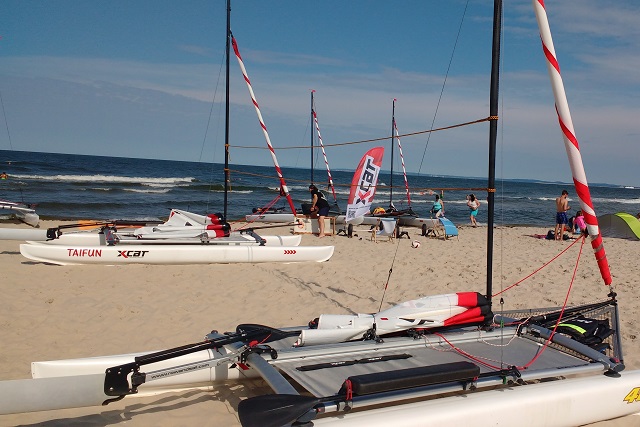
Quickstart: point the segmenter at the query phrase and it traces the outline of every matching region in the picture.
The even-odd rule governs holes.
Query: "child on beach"
[[[587,234],[586,233],[586,225],[583,214],[581,210],[578,210],[574,219],[573,224],[573,230],[572,230],[574,234],[579,233]]]

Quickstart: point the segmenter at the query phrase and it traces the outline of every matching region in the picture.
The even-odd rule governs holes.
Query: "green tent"
[[[640,221],[632,215],[625,213],[617,213],[615,214],[608,214],[597,217],[600,229],[601,235],[605,237],[623,238],[633,240],[640,240]]]

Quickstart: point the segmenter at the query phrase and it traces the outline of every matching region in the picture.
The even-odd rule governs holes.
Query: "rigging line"
[[[397,135],[401,138],[420,135],[422,134],[435,132],[453,129],[465,126],[477,124],[495,119],[491,117],[484,118],[462,123],[438,128]],[[351,145],[390,140],[391,136],[378,138],[330,144],[324,144],[325,147],[330,147]],[[231,145],[229,147],[245,149],[266,149],[265,147],[257,146],[251,146]],[[297,146],[281,147],[275,148],[276,150],[299,149],[309,149],[308,145],[303,146]]]
[[[431,125],[431,129],[433,129],[443,95],[447,80],[451,67],[461,32],[469,2],[469,0],[466,1],[465,5],[460,23],[454,44],[452,52],[443,83],[432,121]],[[418,171],[419,174],[422,169],[423,164],[427,149],[429,144],[431,133],[429,133],[427,139]]]
[[[207,139],[214,108],[223,69],[226,57],[226,51],[222,58],[222,59],[213,95],[209,114],[204,134],[199,158],[199,162],[202,162],[205,144]],[[210,175],[209,180],[209,189],[206,202],[206,209],[208,212],[211,199],[212,189],[213,183],[214,167],[216,150],[214,148],[212,162],[209,171]],[[223,115],[219,114],[218,124],[222,116]],[[221,128],[221,126],[217,126],[217,130]]]
[[[543,346],[531,360],[526,364],[522,367],[525,369],[532,365],[542,354],[546,350],[550,344],[552,339],[555,334],[558,327],[562,320],[568,301],[575,279],[577,272],[583,248],[586,240],[583,234],[580,239],[581,243],[579,251],[573,273],[566,295],[560,314],[549,337],[545,342]]]
[[[389,270],[383,293],[378,310],[380,313],[382,306],[385,297],[391,275],[392,274],[393,266],[397,257],[398,252],[400,244],[400,240],[399,236],[396,236],[397,243],[396,244],[396,249],[393,256]],[[396,220],[395,232],[397,233],[398,229],[398,224]]]
[[[307,139],[310,132],[312,132],[312,126],[311,119],[309,116],[307,119],[303,136],[300,141],[303,141]],[[293,167],[298,167],[298,165],[300,158],[300,152],[299,152],[294,165]],[[264,149],[264,147],[256,147],[254,148],[259,148]],[[310,148],[307,144],[306,148]]]
[[[2,110],[6,129],[9,143],[10,149],[12,152],[14,150],[10,134],[7,117],[1,92],[0,93],[0,105],[2,106]],[[20,198],[22,203],[26,203],[25,202],[23,190],[19,185],[18,189],[20,194]]]
[[[213,95],[211,102],[211,106],[206,127],[205,126],[205,131],[202,142],[200,155],[199,157],[199,161],[202,161],[205,146],[211,121],[213,109],[215,105],[215,100],[217,97],[218,90],[222,73],[222,70],[224,65],[224,61],[226,57],[226,52],[223,56],[222,61],[220,65],[220,69],[216,83]],[[215,149],[214,151],[214,162],[215,160]]]
[[[0,91],[0,105],[2,106],[2,110],[5,124],[5,127],[7,132],[10,149],[13,151],[12,141],[11,138],[9,130],[8,121],[6,116],[6,112],[4,106],[3,97],[2,99],[2,94]]]
[[[550,260],[534,271],[522,279],[511,285],[505,289],[491,296],[493,297],[497,296],[507,291],[523,282],[533,276],[553,262],[570,249],[571,247],[579,242],[584,240],[583,237],[585,236],[581,236],[581,238],[577,239],[555,256]]]

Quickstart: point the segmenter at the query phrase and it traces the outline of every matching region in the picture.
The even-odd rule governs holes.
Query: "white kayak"
[[[51,244],[44,242],[29,242],[20,245],[21,254],[31,260],[62,265],[101,264],[109,265],[128,264],[201,264],[224,263],[250,263],[273,262],[293,263],[298,262],[324,262],[332,257],[334,250],[334,246],[268,246],[246,245],[182,244],[119,244],[107,246],[96,245],[58,244]]]

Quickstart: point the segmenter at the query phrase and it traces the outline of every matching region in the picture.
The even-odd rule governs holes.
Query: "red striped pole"
[[[560,67],[556,56],[548,20],[543,0],[532,0],[537,19],[544,53],[547,61],[547,65],[555,100],[556,110],[573,178],[574,183],[586,224],[592,247],[603,279],[606,285],[610,285],[612,280],[601,235],[600,234],[597,219],[591,198],[577,138],[575,134],[568,104],[560,71]]]
[[[318,137],[318,141],[323,155],[325,164],[327,171],[329,182],[329,184],[333,194],[334,200],[337,204],[337,198],[333,181],[325,150],[322,139],[319,126],[317,115],[315,109],[315,105],[312,109],[314,122]],[[316,92],[313,89],[312,92]]]
[[[290,195],[283,176],[282,171],[278,163],[275,152],[270,140],[266,126],[262,117],[261,112],[249,79],[242,59],[237,46],[236,40],[232,35],[232,45],[244,78],[246,83],[261,127],[273,161],[277,174],[279,178],[282,190],[284,193],[290,206],[292,213],[296,215],[294,204]]]
[[[411,208],[410,192],[407,177],[402,149],[398,131],[397,124],[394,117],[394,130],[399,149],[399,153],[401,158],[401,163],[403,171],[407,198],[409,208]]]

